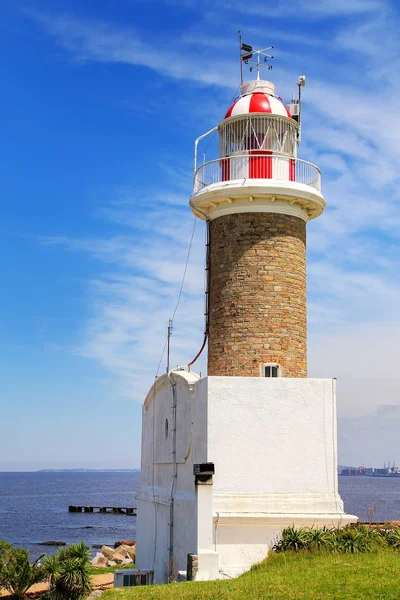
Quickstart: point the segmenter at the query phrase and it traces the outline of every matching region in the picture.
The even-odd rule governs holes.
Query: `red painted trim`
[[[270,102],[267,95],[261,92],[255,92],[252,96],[250,100],[249,109],[249,113],[260,112],[271,113],[271,107]]]
[[[271,151],[250,151],[249,164],[249,178],[260,179],[268,179],[272,178],[272,164]],[[250,156],[253,154],[257,154],[259,156]]]
[[[222,181],[229,181],[230,179],[230,160],[227,156],[227,158],[221,160],[220,162],[222,174]]]
[[[284,106],[288,117],[291,118],[292,118],[292,116],[290,112],[284,104],[282,105]]]
[[[233,109],[236,104],[238,100],[236,100],[229,109],[226,114],[224,118],[225,118],[225,119],[230,117],[232,113]]]
[[[294,159],[290,159],[289,162],[289,181],[296,181],[296,162]]]

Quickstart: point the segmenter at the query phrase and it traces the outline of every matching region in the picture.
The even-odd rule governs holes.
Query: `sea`
[[[140,472],[52,472],[0,473],[0,539],[6,540],[19,547],[23,547],[29,550],[33,559],[45,552],[50,555],[59,548],[51,546],[40,546],[41,542],[54,541],[69,543],[83,540],[96,552],[94,545],[111,545],[120,540],[134,540],[136,535],[136,516],[93,513],[69,513],[68,509],[69,505],[136,507],[135,494],[139,486]],[[339,477],[339,492],[344,502],[345,512],[359,516],[361,520],[368,520],[368,510],[374,506],[373,521],[383,522],[400,519],[400,478],[387,478],[353,477]]]

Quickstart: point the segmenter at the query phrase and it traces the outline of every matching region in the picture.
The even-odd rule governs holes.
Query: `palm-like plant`
[[[341,552],[355,554],[353,553],[371,552],[376,546],[376,541],[374,537],[370,532],[367,527],[363,526],[354,527],[349,526],[337,531],[336,536],[341,544]]]
[[[60,550],[56,555],[45,560],[43,567],[46,576],[49,582],[49,592],[48,597],[52,600],[81,600],[92,590],[92,586],[89,557],[90,559],[90,551],[88,546],[82,542],[68,546]]]
[[[331,530],[326,527],[319,528],[318,526],[314,528],[310,528],[310,549],[325,550],[330,550],[332,545],[333,538],[333,534]]]
[[[297,529],[293,526],[289,526],[284,528],[281,535],[281,539],[274,547],[275,551],[286,551],[290,550],[297,551],[302,550],[309,549],[310,544],[311,540],[311,530],[306,527],[301,527]]]
[[[32,564],[30,564],[29,553],[26,549],[14,548],[6,542],[0,542],[0,586],[6,589],[10,594],[10,600],[23,600],[26,596],[27,592],[31,586],[44,580],[45,576],[43,569],[40,564],[41,559],[44,557],[44,553]]]
[[[387,534],[386,538],[387,544],[391,547],[399,551],[400,547],[400,528],[394,528]]]

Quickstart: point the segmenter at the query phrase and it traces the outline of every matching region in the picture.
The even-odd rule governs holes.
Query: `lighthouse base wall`
[[[171,383],[159,380],[160,391],[144,406],[141,485],[138,496],[137,553],[138,568],[147,569],[156,563],[156,582],[166,581],[168,557],[173,555],[173,569],[185,572],[188,553],[196,558],[193,578],[201,580],[236,576],[263,559],[278,539],[283,528],[288,525],[340,526],[358,520],[353,515],[345,515],[342,501],[338,493],[336,432],[336,381],[329,379],[226,377],[213,377],[197,380],[191,374],[176,372],[172,376],[175,381],[177,468],[171,454],[172,447],[165,431],[165,419],[172,419],[171,408],[174,404]],[[204,486],[195,481],[192,465],[203,462],[214,462],[215,476]]]

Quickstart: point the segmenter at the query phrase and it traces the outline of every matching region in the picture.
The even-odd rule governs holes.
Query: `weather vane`
[[[274,48],[274,46],[270,46],[262,49],[256,50],[251,46],[242,42],[242,37],[240,29],[238,32],[240,45],[240,65],[241,85],[243,85],[243,62],[247,65],[250,64],[250,72],[256,69],[257,71],[257,80],[260,80],[260,73],[262,66],[270,70],[272,69],[272,65],[268,64],[268,60],[275,58],[266,52]],[[257,60],[252,60],[254,56]]]

